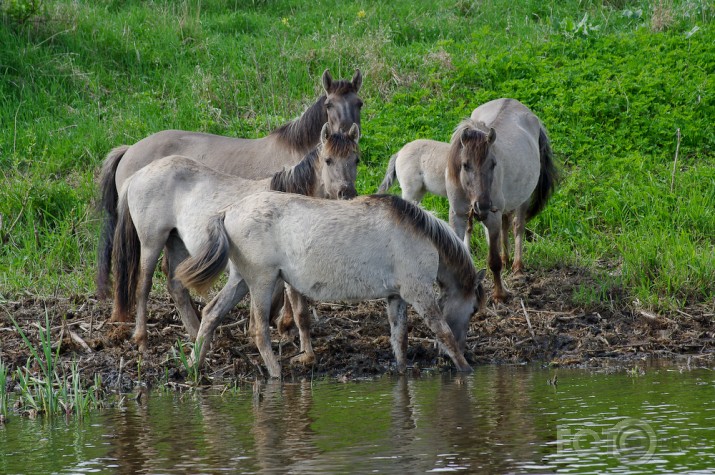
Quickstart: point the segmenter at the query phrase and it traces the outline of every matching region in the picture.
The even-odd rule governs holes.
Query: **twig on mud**
[[[533,340],[536,342],[536,337],[527,311],[524,305],[523,300],[524,299],[520,299],[523,312],[528,326],[529,331]]]
[[[71,339],[80,345],[86,352],[90,353],[94,352],[92,350],[86,342],[77,334],[68,328],[67,330],[69,334]]]
[[[299,351],[299,352],[292,355],[286,356],[279,360],[282,364],[285,361],[293,358],[296,357],[305,353],[305,351]]]
[[[641,315],[647,319],[653,322],[662,321],[669,323],[675,323],[674,321],[666,317],[653,314],[640,309],[639,314]]]

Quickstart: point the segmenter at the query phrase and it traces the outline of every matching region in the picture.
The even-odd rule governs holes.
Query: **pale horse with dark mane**
[[[281,377],[281,365],[271,347],[268,321],[273,290],[280,278],[306,297],[319,301],[358,301],[387,298],[387,310],[391,331],[391,342],[399,372],[405,372],[407,341],[406,304],[411,304],[435,335],[440,347],[452,360],[458,371],[472,371],[463,354],[470,317],[480,309],[484,300],[482,281],[485,271],[477,272],[467,249],[448,225],[417,206],[392,195],[361,196],[353,200],[325,200],[273,192],[263,192],[246,197],[209,221],[208,238],[200,251],[177,267],[177,277],[186,285],[200,290],[209,287],[228,264],[244,278],[242,282],[232,281],[233,271],[226,285],[205,308],[197,338],[199,353],[192,356],[195,365],[203,362],[214,331],[222,318],[233,306],[235,287],[244,283],[250,292],[255,342],[271,377]]]
[[[318,145],[322,127],[327,122],[330,126],[330,130],[348,132],[353,124],[360,126],[360,114],[362,102],[358,95],[362,82],[362,74],[357,69],[352,80],[333,80],[327,68],[322,75],[322,86],[325,92],[298,118],[281,126],[265,137],[257,139],[232,138],[204,133],[175,130],[165,130],[149,136],[130,146],[123,145],[112,150],[107,156],[102,167],[99,184],[101,195],[101,206],[104,213],[104,223],[99,245],[97,285],[98,297],[105,298],[109,293],[111,268],[112,240],[117,220],[117,208],[118,192],[124,183],[133,173],[152,162],[173,154],[189,157],[221,172],[249,179],[260,179],[270,177],[273,173],[294,165]],[[189,295],[182,295],[183,289],[170,287],[169,291],[174,301],[187,299]]]
[[[385,177],[378,191],[386,192],[397,178],[402,189],[402,198],[419,203],[426,192],[449,197],[449,222],[468,247],[471,234],[471,219],[475,218],[483,224],[489,247],[488,264],[494,277],[493,300],[504,301],[508,295],[501,278],[502,267],[510,264],[508,227],[513,229],[515,246],[512,270],[516,276],[524,271],[522,252],[525,224],[543,209],[555,189],[558,177],[548,136],[542,123],[528,108],[515,99],[502,98],[488,102],[476,108],[471,115],[457,126],[449,143],[427,140],[418,140],[409,143],[390,159]]]
[[[147,338],[146,319],[147,301],[152,284],[152,276],[163,248],[167,265],[168,285],[189,292],[175,276],[176,267],[189,256],[197,253],[201,244],[208,239],[206,235],[209,219],[229,205],[250,194],[271,189],[323,198],[353,198],[357,195],[355,184],[359,154],[358,144],[359,132],[357,124],[353,125],[347,135],[342,132],[330,133],[327,122],[323,127],[322,141],[317,148],[291,169],[281,171],[264,180],[249,180],[219,172],[189,158],[174,155],[157,160],[138,171],[126,181],[120,193],[118,205],[118,218],[113,247],[114,297],[113,321],[129,322],[132,309],[136,304],[136,321],[134,340],[142,351],[146,349]],[[315,359],[310,338],[307,305],[299,294],[289,287],[286,292],[295,311],[302,352],[296,360],[304,364]],[[196,338],[200,324],[189,300],[175,302],[184,325],[192,339]],[[232,266],[230,273],[231,307],[246,295],[246,287],[238,284],[242,279]]]

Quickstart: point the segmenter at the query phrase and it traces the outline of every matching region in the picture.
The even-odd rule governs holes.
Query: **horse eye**
[[[469,162],[466,162],[462,164],[462,168],[466,171],[467,171],[471,170],[471,166]]]
[[[325,105],[326,109],[329,109],[333,108],[333,104],[330,102],[326,102]]]
[[[330,158],[326,158],[325,163],[330,166],[331,165],[333,164],[333,159],[329,157]]]

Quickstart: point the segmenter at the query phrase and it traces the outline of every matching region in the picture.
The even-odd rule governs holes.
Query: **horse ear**
[[[354,88],[356,93],[360,90],[362,83],[362,77],[360,69],[356,69],[355,73],[352,79],[352,84]]]
[[[348,133],[349,138],[353,140],[356,144],[359,140],[360,136],[359,126],[355,123],[353,123]]]
[[[494,141],[496,137],[496,133],[494,128],[490,128],[487,139],[489,144],[492,144]]]
[[[326,122],[323,126],[321,131],[320,138],[321,144],[323,144],[324,145],[327,140],[330,136],[331,134],[330,127],[328,122]]]
[[[322,83],[323,87],[325,90],[325,92],[329,94],[332,87],[333,80],[330,74],[328,69],[325,69],[325,70],[322,76]]]
[[[486,269],[484,268],[477,272],[477,282],[480,283],[485,278],[486,274]]]

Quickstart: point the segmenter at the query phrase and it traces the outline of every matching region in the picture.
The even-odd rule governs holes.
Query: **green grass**
[[[362,159],[358,181],[360,193],[374,192],[382,178],[388,158],[407,142],[422,137],[447,141],[455,125],[481,103],[499,97],[515,97],[530,107],[546,124],[564,179],[546,210],[528,225],[535,238],[526,244],[526,267],[547,270],[567,264],[598,270],[597,262],[611,263],[600,288],[576,290],[576,300],[600,300],[610,286],[621,286],[626,299],[666,311],[715,300],[715,83],[715,7],[706,0],[638,1],[487,1],[302,2],[295,0],[89,1],[44,1],[44,13],[21,24],[7,16],[0,19],[0,212],[0,301],[27,292],[42,294],[92,294],[99,220],[94,210],[96,173],[106,153],[116,145],[134,142],[160,129],[179,128],[242,137],[258,137],[297,115],[320,93],[319,77],[326,67],[337,77],[350,77],[355,67],[364,71]],[[446,218],[447,201],[431,197],[424,204]],[[682,132],[673,190],[671,184],[678,128]],[[478,256],[486,253],[481,233],[473,241]]]

